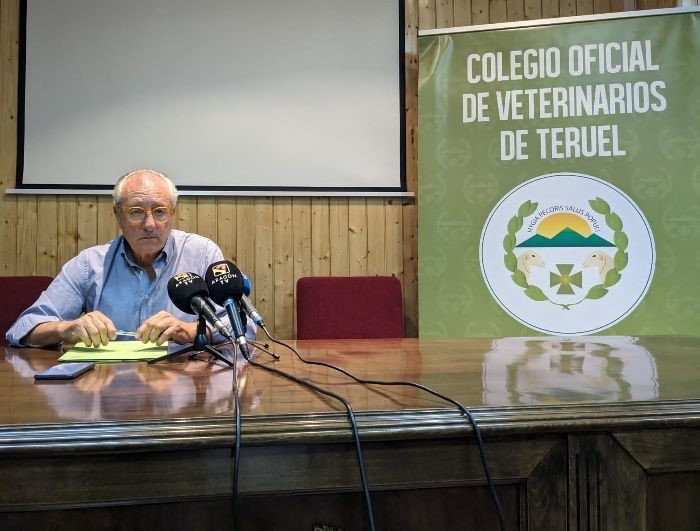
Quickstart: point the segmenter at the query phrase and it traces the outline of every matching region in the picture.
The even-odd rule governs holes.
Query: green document
[[[95,347],[88,347],[81,343],[72,348],[60,357],[58,361],[81,361],[104,362],[139,361],[145,361],[157,358],[167,353],[167,345],[159,346],[152,344],[145,344],[140,341],[112,341],[107,346]]]

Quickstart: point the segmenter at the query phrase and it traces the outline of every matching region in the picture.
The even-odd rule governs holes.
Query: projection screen
[[[398,0],[316,0],[247,2],[226,0],[121,0],[117,2],[86,0],[27,0],[23,1],[17,188],[42,192],[108,189],[119,175],[136,168],[154,168],[168,173],[182,189],[227,192],[258,191],[405,192],[403,133],[403,3]]]

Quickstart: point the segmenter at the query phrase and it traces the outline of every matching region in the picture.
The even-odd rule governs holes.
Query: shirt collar
[[[154,265],[158,263],[167,263],[169,256],[173,256],[175,244],[173,235],[171,231],[162,250],[160,252],[154,261]],[[123,235],[119,235],[120,240],[118,249],[118,253],[122,255],[128,264],[133,267],[142,268],[134,260],[128,244]]]

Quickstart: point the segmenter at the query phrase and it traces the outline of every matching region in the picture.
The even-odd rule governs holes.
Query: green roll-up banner
[[[700,66],[700,9],[687,8],[476,27],[419,34],[419,334],[423,337],[484,337],[546,335],[700,334]]]

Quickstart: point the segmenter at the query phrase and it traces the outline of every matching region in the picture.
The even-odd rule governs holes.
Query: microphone
[[[169,297],[175,306],[182,311],[189,314],[196,314],[203,318],[226,339],[233,341],[232,335],[224,324],[215,313],[213,308],[206,299],[209,293],[206,283],[202,277],[192,272],[178,273],[169,280],[167,288]]]
[[[243,278],[243,295],[246,296],[250,295],[252,289],[252,285],[250,280],[248,276],[244,273],[240,272]]]
[[[241,304],[244,311],[253,321],[257,325],[263,328],[265,327],[262,317],[248,297],[250,294],[252,289],[252,285],[250,280],[245,273],[242,273],[243,279],[243,295],[241,299]]]
[[[235,339],[245,357],[249,356],[244,329],[241,318],[239,305],[244,292],[244,284],[243,275],[234,263],[226,260],[222,260],[211,264],[207,269],[205,277],[211,299],[225,308],[232,326]]]
[[[254,323],[262,328],[265,326],[262,317],[257,310],[250,300],[246,295],[243,295],[241,299],[241,304],[245,313],[249,316]]]

